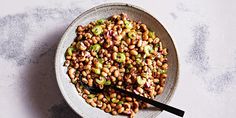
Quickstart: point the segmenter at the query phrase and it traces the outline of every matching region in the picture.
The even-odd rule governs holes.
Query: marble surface
[[[182,109],[186,111],[185,118],[235,118],[236,106],[236,41],[234,37],[236,33],[235,1],[231,0],[199,0],[195,1],[183,0],[157,0],[153,1],[129,0],[82,0],[19,0],[0,0],[0,75],[0,118],[11,118],[15,117],[22,118],[80,118],[70,108],[63,99],[57,85],[54,72],[54,56],[56,48],[61,36],[70,22],[77,16],[84,11],[99,4],[110,2],[125,2],[134,4],[145,9],[154,15],[165,27],[170,33],[176,44],[180,60],[180,72],[179,83],[173,98],[169,104]],[[177,117],[164,111],[157,117],[162,118],[173,118]]]

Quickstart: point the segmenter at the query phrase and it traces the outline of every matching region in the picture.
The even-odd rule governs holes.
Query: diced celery
[[[68,55],[72,56],[72,54],[73,50],[76,50],[72,47],[69,47],[67,50]]]
[[[154,39],[156,37],[155,32],[150,31],[148,35],[149,35],[150,38]]]
[[[109,80],[108,79],[105,83],[105,85],[111,85],[111,81]]]
[[[96,82],[100,85],[104,85],[106,81],[107,80],[103,77],[102,76],[99,80],[97,77]]]
[[[132,23],[127,20],[125,20],[124,23],[125,23],[125,27],[128,29],[132,29],[133,27]]]
[[[96,35],[100,35],[103,31],[102,27],[99,25],[95,26],[92,30],[93,34]]]
[[[94,71],[93,72],[100,75],[101,74],[101,70],[96,68],[92,70]]]
[[[140,85],[144,85],[146,83],[146,79],[142,79],[141,76],[138,76],[137,79],[137,83]]]
[[[125,62],[126,58],[125,54],[123,53],[118,53],[116,57],[115,58],[116,61],[120,63]]]
[[[101,48],[102,47],[98,44],[94,44],[96,45],[92,45],[90,48],[90,50],[94,51],[95,52],[99,52],[99,51]]]

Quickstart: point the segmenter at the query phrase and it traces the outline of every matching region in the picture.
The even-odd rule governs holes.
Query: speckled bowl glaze
[[[173,41],[168,33],[158,20],[144,10],[136,6],[131,5],[122,3],[108,3],[110,4],[105,4],[94,7],[90,9],[83,13],[79,16],[73,21],[65,32],[58,46],[55,59],[55,64],[56,76],[58,84],[62,94],[69,105],[72,109],[82,117],[95,118],[108,118],[113,116],[108,113],[106,113],[98,108],[91,107],[89,104],[88,105],[85,101],[78,93],[74,85],[71,83],[69,78],[66,73],[67,68],[63,66],[65,59],[64,54],[66,50],[70,45],[73,41],[75,39],[76,35],[75,31],[78,25],[85,25],[92,21],[94,21],[103,18],[107,18],[115,14],[119,14],[123,12],[128,14],[129,18],[137,21],[141,21],[147,25],[151,30],[155,31],[163,43],[164,46],[168,48],[169,55],[168,56],[168,65],[169,63],[168,77],[166,81],[166,85],[162,94],[157,96],[155,99],[163,103],[167,103],[170,99],[173,94],[177,84],[178,76],[178,59],[176,50]],[[140,118],[155,118],[161,111],[157,109],[151,107],[147,109],[141,110],[137,113],[135,117]],[[126,116],[118,115],[117,117],[128,117]]]

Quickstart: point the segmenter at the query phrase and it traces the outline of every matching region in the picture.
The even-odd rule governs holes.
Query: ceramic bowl
[[[106,113],[98,108],[92,107],[88,104],[85,101],[78,93],[74,85],[70,81],[69,76],[65,73],[67,72],[67,68],[63,66],[65,59],[64,55],[67,49],[73,41],[75,39],[76,35],[75,31],[78,25],[85,25],[92,21],[94,21],[103,18],[107,18],[115,14],[119,14],[123,12],[128,14],[128,17],[136,21],[141,21],[147,25],[151,30],[155,31],[161,40],[164,46],[168,48],[169,55],[168,56],[168,62],[169,68],[168,73],[168,77],[166,81],[166,85],[164,88],[164,92],[160,95],[158,95],[155,99],[163,103],[167,103],[171,98],[173,94],[177,84],[178,76],[178,59],[176,50],[172,39],[166,30],[157,19],[152,16],[152,15],[141,8],[133,5],[121,3],[108,3],[110,4],[105,4],[94,7],[86,11],[77,17],[69,26],[62,37],[57,49],[56,53],[55,62],[56,77],[57,79],[58,85],[63,96],[71,108],[82,117],[95,118],[108,118],[113,116],[108,113]],[[152,117],[155,118],[161,111],[157,109],[150,106],[148,109],[141,110],[137,113],[135,117],[140,118],[148,118]],[[126,117],[128,116],[117,115],[117,118]]]

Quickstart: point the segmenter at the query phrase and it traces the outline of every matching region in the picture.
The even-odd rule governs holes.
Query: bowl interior
[[[75,40],[76,35],[75,31],[78,25],[85,25],[92,21],[94,21],[103,18],[107,18],[115,14],[119,14],[123,12],[128,14],[128,17],[136,21],[141,21],[147,25],[151,30],[155,31],[161,40],[163,44],[163,46],[168,48],[169,55],[168,56],[168,62],[169,68],[168,73],[168,77],[166,81],[166,85],[162,94],[157,96],[155,99],[163,103],[167,103],[170,99],[174,91],[177,82],[178,76],[178,60],[176,50],[172,40],[168,33],[164,28],[153,16],[137,7],[125,4],[118,3],[114,4],[106,4],[95,7],[85,12],[75,19],[71,25],[68,28],[64,34],[58,46],[55,63],[56,75],[58,84],[61,91],[68,104],[72,107],[73,110],[79,114],[84,117],[89,117],[93,118],[102,117],[112,117],[112,115],[106,113],[98,108],[94,108],[87,104],[83,98],[79,95],[74,85],[71,83],[69,78],[66,73],[67,68],[63,66],[65,59],[64,54],[69,45],[73,42],[74,38]],[[136,116],[138,118],[151,117],[155,117],[161,112],[157,109],[153,108],[149,108],[147,109],[139,111]],[[119,115],[116,117],[127,117],[123,116]]]

